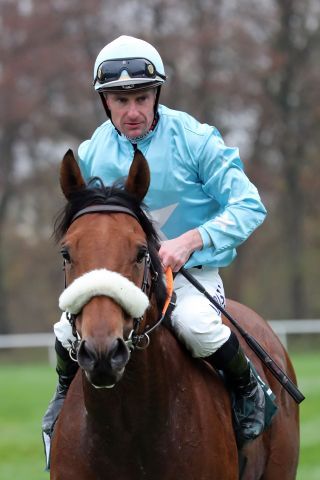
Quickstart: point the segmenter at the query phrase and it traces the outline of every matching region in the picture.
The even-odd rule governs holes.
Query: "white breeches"
[[[174,288],[177,295],[177,304],[171,319],[172,326],[177,336],[186,346],[194,357],[206,357],[217,351],[228,339],[230,335],[230,329],[222,323],[220,313],[216,308],[212,308],[208,299],[193,286],[180,273],[175,277],[174,284]],[[223,284],[217,268],[204,267],[201,269],[193,268],[189,271],[224,308],[225,300]],[[65,348],[69,349],[71,344],[74,340],[71,327],[69,322],[66,318],[65,314],[62,314],[60,321],[54,325],[54,331],[56,336]]]
[[[67,319],[65,314],[64,312],[61,316],[60,320],[56,323],[54,325],[54,332],[58,340],[59,340],[65,349],[70,350],[72,342],[73,343],[75,339],[75,338],[72,333],[72,328],[69,321]]]
[[[174,280],[174,288],[177,295],[177,305],[172,315],[172,325],[178,337],[186,346],[194,357],[206,357],[217,351],[228,339],[231,333],[229,327],[223,324],[221,318],[221,313],[216,307],[212,308],[208,299],[201,293],[184,277],[179,273]],[[194,268],[190,269],[190,273],[197,279],[223,308],[225,305],[225,298],[223,284],[217,269],[209,267],[204,267],[201,269]]]

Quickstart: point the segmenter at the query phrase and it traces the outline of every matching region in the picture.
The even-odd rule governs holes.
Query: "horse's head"
[[[164,287],[162,282],[160,262],[157,255],[158,241],[157,236],[150,221],[141,208],[141,203],[149,188],[150,176],[148,165],[140,151],[136,152],[127,178],[123,186],[104,187],[101,182],[97,187],[97,179],[87,186],[84,181],[72,151],[68,150],[61,163],[60,180],[61,188],[68,202],[59,222],[56,226],[56,236],[61,240],[61,250],[65,265],[67,287],[60,298],[60,306],[75,322],[75,327],[81,340],[77,358],[89,381],[96,387],[111,387],[121,379],[130,356],[128,338],[137,326],[137,319],[144,316],[146,310],[150,311],[149,301],[150,285],[152,281],[159,284],[154,289],[156,296],[153,306],[159,308],[164,299]]]

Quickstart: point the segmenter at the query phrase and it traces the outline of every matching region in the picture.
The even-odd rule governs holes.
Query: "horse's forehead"
[[[111,242],[117,242],[134,243],[145,238],[145,235],[141,226],[134,218],[129,215],[121,213],[113,213],[107,214],[96,213],[85,215],[75,220],[66,233],[66,237],[69,241],[83,244],[88,242],[97,244],[100,242],[105,243],[106,241]]]

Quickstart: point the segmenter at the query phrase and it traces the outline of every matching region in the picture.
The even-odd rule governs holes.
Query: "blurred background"
[[[2,339],[0,378],[3,391],[9,391],[10,380],[19,378],[39,393],[31,402],[34,410],[26,410],[32,432],[37,437],[42,414],[55,383],[53,368],[48,366],[46,350],[31,348],[26,351],[8,348],[3,335],[49,333],[59,315],[57,300],[63,286],[62,265],[58,247],[51,237],[55,216],[64,203],[58,182],[59,164],[65,151],[70,147],[76,152],[80,142],[89,137],[105,117],[101,103],[92,86],[93,63],[98,53],[105,44],[122,34],[134,35],[155,44],[164,61],[169,80],[162,90],[161,102],[172,108],[187,111],[201,121],[217,126],[229,146],[238,146],[248,175],[256,185],[268,210],[267,220],[238,251],[238,257],[231,267],[221,271],[228,296],[248,305],[269,320],[296,320],[295,325],[305,325],[285,339],[296,363],[300,384],[310,391],[313,400],[320,399],[320,387],[315,366],[319,359],[319,338],[316,319],[320,317],[320,298],[318,292],[320,233],[319,223],[320,149],[320,4],[318,0],[243,0],[239,2],[232,0],[104,0],[0,0],[0,94],[0,335]],[[17,457],[17,441],[24,435],[19,429],[25,415],[17,420],[15,407],[11,423],[3,423],[7,433],[0,442],[0,478],[30,478],[17,472],[11,464],[13,454],[25,466],[32,453],[22,449]],[[315,408],[304,412],[302,471],[300,479],[320,478],[320,467],[311,455],[319,446],[320,417]],[[33,480],[39,477],[40,454],[36,439],[33,445]],[[14,403],[8,394],[2,409],[7,415]],[[34,370],[23,364],[35,361]],[[14,390],[13,395],[16,401],[20,395]],[[313,368],[316,377],[308,377]]]

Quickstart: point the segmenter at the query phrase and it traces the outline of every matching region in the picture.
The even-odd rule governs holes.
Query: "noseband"
[[[147,326],[143,332],[139,333],[141,322],[144,316],[133,317],[133,328],[125,342],[130,350],[138,349],[142,350],[148,347],[150,343],[150,339],[149,334],[161,324],[165,315],[167,306],[171,298],[171,293],[170,298],[166,303],[166,307],[162,313],[158,321],[151,327]],[[132,210],[124,206],[117,204],[112,204],[112,198],[109,198],[111,204],[105,205],[94,205],[82,209],[73,216],[70,225],[77,219],[84,215],[94,213],[124,213],[129,215],[136,219],[140,225],[140,220]],[[150,298],[153,283],[157,281],[158,275],[151,261],[150,253],[146,251],[143,276],[141,288],[141,292]],[[81,340],[76,328],[75,322],[79,311],[75,313],[67,309],[66,316],[72,327],[72,332],[76,339],[72,344],[69,352],[72,359],[77,362],[77,353]],[[65,277],[65,290],[59,299],[71,288],[66,286],[66,275]],[[132,283],[123,276],[122,280]],[[117,272],[109,272],[109,274],[113,274]],[[82,279],[80,278],[74,281],[76,282]],[[133,283],[131,288],[136,287]],[[87,275],[94,272],[89,272]],[[96,296],[91,294],[91,297]],[[83,305],[80,306],[82,310]]]

